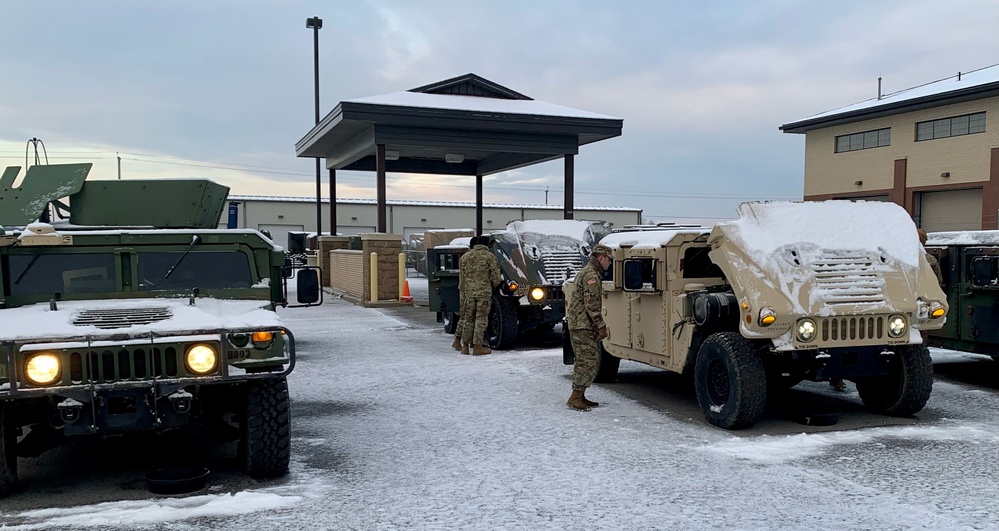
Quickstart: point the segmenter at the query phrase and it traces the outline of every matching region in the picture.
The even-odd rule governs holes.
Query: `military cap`
[[[596,244],[591,251],[591,255],[595,256],[597,255],[601,255],[612,256],[612,249],[606,245],[602,244]]]

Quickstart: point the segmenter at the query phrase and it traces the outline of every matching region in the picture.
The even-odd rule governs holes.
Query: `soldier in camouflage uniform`
[[[480,235],[477,242],[467,254],[460,260],[459,283],[463,292],[460,296],[464,301],[460,312],[463,317],[462,353],[468,354],[468,344],[472,344],[471,355],[484,355],[492,352],[484,343],[484,337],[487,328],[493,290],[501,283],[502,279],[497,259],[487,246],[488,238]]]
[[[608,269],[612,263],[611,249],[604,244],[598,244],[593,247],[589,261],[576,275],[572,292],[569,296],[566,319],[572,347],[575,355],[573,368],[572,393],[566,404],[574,410],[587,411],[592,407],[598,407],[598,403],[585,398],[584,392],[593,382],[598,371],[599,360],[598,343],[608,336],[608,330],[602,316],[602,287],[601,280],[602,272]]]
[[[458,283],[459,301],[458,308],[459,310],[458,321],[455,328],[455,337],[452,346],[455,350],[461,351],[462,354],[469,354],[467,343],[463,345],[462,336],[464,333],[464,299],[465,289],[463,283],[462,265],[465,258],[469,253],[465,252],[459,259],[459,278]],[[479,241],[480,237],[476,236],[470,239],[469,246],[472,249]]]

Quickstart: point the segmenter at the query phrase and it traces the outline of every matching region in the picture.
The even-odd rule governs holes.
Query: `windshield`
[[[9,284],[8,293],[13,296],[28,295],[53,295],[57,294],[115,292],[115,274],[114,255],[106,253],[58,253],[56,254],[13,254],[9,256]]]
[[[173,252],[143,252],[138,255],[138,270],[139,282],[138,287],[139,291],[202,289],[248,288],[254,284],[253,277],[247,255],[241,252],[229,251],[192,251],[180,261],[183,251]]]

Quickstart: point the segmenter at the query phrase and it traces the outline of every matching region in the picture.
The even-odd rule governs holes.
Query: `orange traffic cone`
[[[413,300],[412,295],[411,297],[410,290],[408,280],[406,280],[404,284],[404,289],[402,295],[400,299],[401,302],[412,302]]]

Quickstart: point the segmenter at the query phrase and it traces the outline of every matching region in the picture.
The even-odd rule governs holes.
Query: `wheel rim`
[[[717,360],[712,360],[709,365],[706,372],[706,388],[709,399],[713,405],[724,405],[727,401],[729,397],[730,387],[730,383],[728,371],[724,364]]]
[[[443,317],[443,324],[445,328],[450,328],[452,323],[452,313],[450,312],[444,312]]]

